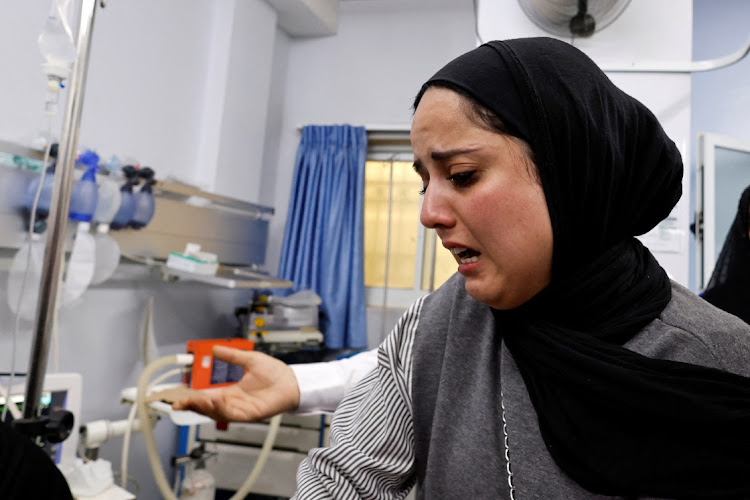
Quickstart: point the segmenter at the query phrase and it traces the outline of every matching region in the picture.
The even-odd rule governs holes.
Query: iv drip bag
[[[76,49],[68,20],[70,0],[53,0],[46,20],[43,29],[38,38],[38,43],[42,57],[44,57],[43,70],[54,86],[55,80],[59,86],[60,81],[67,78],[77,55]]]

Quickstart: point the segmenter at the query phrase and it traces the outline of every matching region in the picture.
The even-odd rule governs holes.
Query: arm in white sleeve
[[[297,491],[295,499],[355,499],[364,498],[388,500],[404,499],[415,482],[414,449],[411,384],[412,374],[412,346],[422,304],[421,298],[403,315],[396,327],[379,348],[376,369],[370,372],[346,395],[334,414],[331,426],[331,447],[313,449],[300,465],[297,476]]]
[[[377,364],[377,348],[341,360],[326,362],[290,365],[297,379],[300,392],[300,403],[295,413],[300,414],[327,412],[333,413],[343,398],[365,375],[374,370]]]

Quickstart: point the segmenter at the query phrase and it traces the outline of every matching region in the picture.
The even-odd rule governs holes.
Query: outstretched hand
[[[191,410],[221,421],[250,422],[259,421],[283,412],[295,410],[298,406],[300,395],[297,380],[291,368],[282,361],[260,352],[240,350],[223,346],[213,346],[213,356],[218,359],[230,363],[244,366],[246,370],[241,380],[235,384],[210,392],[188,397],[171,405],[176,410]]]

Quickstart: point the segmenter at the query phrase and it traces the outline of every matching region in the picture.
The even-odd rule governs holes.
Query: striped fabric
[[[378,366],[357,385],[342,401],[333,418],[331,433],[331,447],[312,450],[307,458],[301,463],[297,476],[297,492],[294,498],[299,500],[318,499],[400,499],[405,498],[415,482],[411,384],[412,378],[412,348],[424,297],[410,307],[378,350]]]

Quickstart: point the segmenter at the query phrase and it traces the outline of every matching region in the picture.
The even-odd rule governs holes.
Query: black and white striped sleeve
[[[411,389],[412,369],[412,347],[422,305],[423,297],[413,304],[379,348],[377,369],[362,379],[342,401],[334,415],[331,428],[331,447],[312,450],[300,466],[297,476],[297,492],[294,498],[299,500],[322,499],[400,499],[406,496],[416,480],[414,473],[414,444]]]

